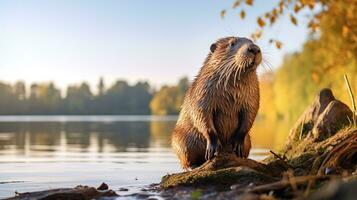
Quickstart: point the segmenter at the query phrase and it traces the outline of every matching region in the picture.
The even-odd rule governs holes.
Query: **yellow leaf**
[[[226,13],[226,10],[222,10],[220,14],[221,18],[224,18]]]
[[[295,4],[294,8],[294,12],[297,13],[300,11],[301,7],[299,4]]]
[[[257,30],[259,31],[256,31],[255,35],[258,40],[262,35],[262,30]]]
[[[264,27],[265,25],[265,24],[264,20],[260,17],[258,17],[257,22],[260,27]]]
[[[311,75],[312,80],[316,83],[319,82],[319,77],[317,73],[315,72],[314,71]]]
[[[308,2],[308,7],[312,10],[313,9],[315,5],[315,1],[313,0],[312,0]]]
[[[284,1],[280,1],[279,4],[279,13],[282,14],[284,10],[284,5],[285,7]]]
[[[275,16],[271,16],[270,19],[270,23],[273,24],[275,23],[276,19],[276,17]]]
[[[279,8],[282,9],[283,9],[284,5],[284,1],[282,0],[279,2]]]
[[[276,8],[274,8],[272,12],[274,16],[277,16],[278,14],[278,12]]]
[[[279,41],[275,41],[275,44],[276,48],[281,49],[282,45],[283,44]]]
[[[290,21],[295,25],[297,25],[297,19],[292,15],[290,15]]]
[[[349,29],[345,24],[342,28],[342,33],[343,37],[347,37],[350,30]]]
[[[234,2],[232,7],[235,8],[239,7],[241,2],[241,0],[237,0]]]
[[[245,11],[243,9],[240,13],[241,20],[242,19],[244,19],[246,15]]]
[[[251,38],[255,41],[261,37],[263,32],[261,29],[260,30],[256,30],[252,35],[251,33]]]
[[[253,0],[247,0],[245,1],[247,5],[252,6],[253,4]]]
[[[315,22],[315,21],[311,21],[310,23],[309,21],[308,28],[310,28],[312,32],[316,32],[319,26],[320,25]]]

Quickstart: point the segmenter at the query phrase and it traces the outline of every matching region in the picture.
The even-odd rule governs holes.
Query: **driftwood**
[[[77,200],[87,200],[96,199],[104,197],[115,197],[119,196],[112,190],[108,190],[103,184],[99,187],[103,187],[97,189],[93,187],[83,186],[78,186],[74,188],[65,188],[48,190],[36,192],[34,192],[18,193],[15,197],[9,198],[6,200],[26,200],[30,199],[43,200],[66,200],[70,199]],[[99,190],[101,189],[106,189],[104,190]]]

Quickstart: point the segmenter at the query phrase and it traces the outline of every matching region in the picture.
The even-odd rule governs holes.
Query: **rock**
[[[332,100],[328,105],[324,111],[320,114],[314,126],[312,131],[314,139],[318,140],[316,141],[321,141],[331,136],[336,133],[341,129],[345,127],[351,123],[352,119],[353,113],[347,105],[337,100]]]
[[[118,191],[129,191],[129,189],[125,188],[119,188]]]
[[[249,159],[244,159],[238,158],[234,155],[230,154],[221,154],[200,167],[188,172],[184,172],[170,175],[164,176],[160,184],[162,188],[168,188],[176,186],[180,186],[201,185],[201,186],[208,185],[213,185],[226,186],[228,189],[230,185],[235,184],[239,184],[243,186],[249,185],[251,183],[256,184],[260,184],[270,182],[277,179],[272,176],[279,176],[280,174],[269,168],[265,165],[256,161]]]
[[[109,188],[107,184],[103,182],[97,189],[98,190],[108,190]]]
[[[288,136],[287,143],[288,149],[292,147],[290,146],[295,142],[302,139],[308,135],[308,134],[312,129],[318,118],[320,114],[324,111],[331,101],[335,100],[335,98],[331,90],[327,88],[324,88],[318,93],[313,102],[303,113],[299,118],[293,127],[290,131]]]

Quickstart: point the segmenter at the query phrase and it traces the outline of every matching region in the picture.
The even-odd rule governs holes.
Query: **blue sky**
[[[248,37],[256,28],[256,16],[271,8],[277,1],[272,0],[256,1],[256,6],[252,8],[247,7],[247,19],[243,21],[239,18],[239,10],[230,10],[224,20],[220,19],[220,11],[225,8],[230,8],[233,0],[183,0],[179,1],[157,0],[85,0],[36,0],[1,0],[0,5],[0,80],[11,82],[18,80],[23,80],[27,83],[53,81],[62,89],[68,84],[86,81],[95,86],[100,76],[105,78],[108,85],[116,79],[127,79],[132,83],[138,80],[147,80],[156,86],[167,83],[175,83],[181,76],[188,76],[192,78],[196,74],[208,52],[210,44],[220,37],[235,35]],[[296,27],[289,23],[289,18],[284,18],[274,27],[266,30],[264,37],[258,43],[274,68],[278,67],[285,53],[298,50],[307,37],[307,31],[304,24],[304,20],[300,20],[300,26]],[[278,38],[284,43],[283,50],[277,50],[268,44],[268,39],[273,36]]]

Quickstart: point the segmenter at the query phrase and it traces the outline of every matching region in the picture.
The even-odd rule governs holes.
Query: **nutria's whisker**
[[[220,65],[217,69],[219,69],[223,68],[224,69],[220,71],[219,79],[218,80],[217,85],[220,85],[221,81],[225,78],[226,74],[227,73],[229,69],[227,67],[223,67],[226,66],[232,61],[228,60],[226,61],[221,64]]]
[[[262,65],[266,68],[269,70],[267,71],[271,70],[269,71],[273,71],[271,66],[272,66],[268,59],[264,57],[263,56],[263,60]]]
[[[239,70],[239,69],[238,67],[235,71],[234,80],[234,85],[236,85],[237,77]]]
[[[234,62],[231,62],[230,65],[227,75],[225,85],[225,89],[227,89],[227,85],[229,81],[231,78],[231,76],[234,71]]]

